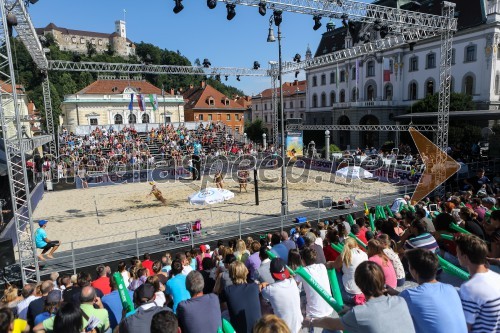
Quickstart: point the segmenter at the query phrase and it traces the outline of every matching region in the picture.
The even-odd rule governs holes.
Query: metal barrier
[[[179,249],[237,237],[241,238],[244,234],[257,234],[274,230],[281,230],[295,226],[293,219],[300,216],[305,216],[308,221],[316,222],[326,219],[334,219],[346,214],[364,211],[363,202],[359,201],[356,207],[341,210],[321,208],[322,199],[310,201],[310,205],[317,205],[317,208],[313,208],[291,212],[283,218],[279,215],[258,219],[242,221],[240,212],[232,222],[215,226],[203,227],[201,237],[191,234],[188,241],[170,241],[166,235],[151,235],[151,229],[138,230],[95,238],[76,240],[66,244],[62,244],[55,259],[48,261],[43,273],[48,274],[53,271],[71,271],[76,274],[77,269],[98,264],[103,264],[114,261],[121,260],[140,255],[147,252],[154,253],[179,250]],[[399,197],[413,192],[414,186],[401,186],[392,193],[385,194],[380,191],[370,192],[374,195],[366,201],[369,207],[388,203]],[[79,243],[88,243],[95,242],[100,239],[106,239],[107,245],[79,247]],[[126,234],[130,236],[129,240],[124,240]]]

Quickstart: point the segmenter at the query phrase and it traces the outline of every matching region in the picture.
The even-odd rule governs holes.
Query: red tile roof
[[[119,94],[123,93],[126,88],[130,87],[143,94],[154,94],[161,95],[162,92],[160,88],[158,88],[152,84],[144,80],[139,81],[131,80],[97,80],[81,90],[76,94]],[[166,96],[170,94],[165,93]]]
[[[301,81],[287,82],[283,83],[283,96],[289,96],[302,92],[306,91],[307,83],[306,79]],[[268,88],[261,92],[258,96],[262,98],[271,98],[272,96],[272,88]],[[279,90],[277,87],[277,93],[279,96]]]
[[[8,93],[12,93],[12,86],[10,83],[8,84],[3,81],[0,81],[0,89],[5,92]],[[23,85],[17,84],[16,87],[16,92],[19,93],[25,93],[25,89]]]
[[[184,100],[187,100],[185,106],[184,105],[185,110],[191,110],[195,109],[202,110],[220,109],[233,110],[237,110],[241,111],[247,109],[239,103],[231,99],[220,92],[211,86],[202,84],[202,86],[190,88],[183,93]],[[214,103],[213,105],[209,105],[209,99],[213,97]],[[223,104],[227,100],[229,104]]]

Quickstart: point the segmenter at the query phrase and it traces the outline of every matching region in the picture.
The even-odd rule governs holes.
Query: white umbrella
[[[356,179],[369,178],[373,177],[373,174],[358,166],[348,166],[350,167],[345,167],[338,170],[335,174],[338,176],[345,178],[352,179]]]
[[[228,190],[223,189],[211,188],[207,188],[189,196],[188,199],[189,203],[193,205],[210,205],[223,202],[230,199],[234,198],[234,193]]]

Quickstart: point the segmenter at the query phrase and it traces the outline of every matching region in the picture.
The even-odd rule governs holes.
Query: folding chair
[[[176,225],[177,232],[176,236],[176,240],[184,242],[189,241],[190,239],[191,232],[190,231],[190,225],[188,224],[179,224],[181,225]]]

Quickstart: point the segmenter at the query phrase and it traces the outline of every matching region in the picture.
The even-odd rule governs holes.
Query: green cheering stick
[[[269,250],[267,250],[266,253],[267,253],[269,258],[272,260],[276,258],[278,258],[278,256]],[[291,275],[295,275],[295,273],[287,264],[286,267],[288,271],[289,271]]]
[[[334,298],[341,308],[344,305],[337,277],[335,269],[329,269],[328,272],[327,270],[330,283],[332,293]]]
[[[369,218],[370,226],[372,230],[372,232],[375,232],[376,231],[375,226],[375,216],[374,218],[373,214],[369,214],[368,216]]]
[[[125,310],[126,316],[128,316],[134,313],[135,311],[134,306],[127,288],[126,288],[122,275],[118,272],[113,273],[113,278],[117,284],[119,296],[122,304],[123,309]]]
[[[466,281],[470,278],[470,274],[452,264],[438,255],[437,257],[442,268],[445,272],[451,275],[453,275],[465,281]]]
[[[386,205],[385,207],[387,211],[387,213],[390,217],[394,217],[394,215],[392,211],[389,206],[390,205]]]
[[[367,247],[366,244],[365,244],[355,235],[351,232],[350,234],[349,232],[349,236],[354,239],[355,239],[358,244],[359,245],[365,249],[366,251]]]
[[[457,232],[466,234],[470,234],[471,233],[466,230],[462,228],[456,224],[452,222],[449,227],[453,230],[457,231]]]
[[[298,275],[305,281],[324,299],[337,313],[341,311],[342,310],[342,306],[338,303],[335,300],[310,274],[302,267],[300,267],[294,272]]]
[[[351,227],[354,223],[354,220],[351,214],[349,214],[346,216],[346,220],[349,224]]]
[[[340,254],[341,254],[343,249],[343,245],[339,243],[340,244],[331,243],[331,247],[337,252]]]

